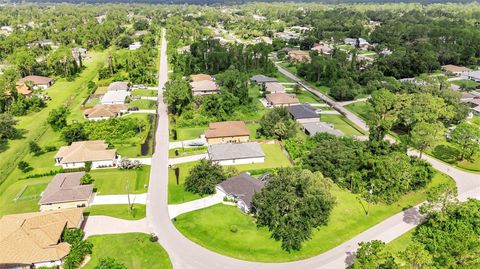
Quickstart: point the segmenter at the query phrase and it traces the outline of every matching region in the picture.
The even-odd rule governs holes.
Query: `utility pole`
[[[129,183],[127,178],[126,183],[126,188],[128,203],[128,210],[131,211],[132,211],[132,205],[130,200],[129,187]]]

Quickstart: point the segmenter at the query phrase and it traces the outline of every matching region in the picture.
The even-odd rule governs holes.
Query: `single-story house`
[[[317,51],[319,54],[323,54],[328,55],[332,54],[333,50],[331,46],[327,44],[321,43],[317,43],[316,45],[315,43],[311,49],[311,51]]]
[[[281,39],[285,41],[289,41],[291,39],[298,38],[299,35],[297,33],[287,32],[278,32],[274,34],[274,36]]]
[[[141,42],[135,42],[129,45],[129,50],[136,50],[140,48],[141,48],[142,45]]]
[[[62,242],[62,235],[65,229],[74,228],[80,228],[84,220],[82,208],[69,209],[53,211],[6,215],[0,218],[0,268],[26,268],[53,267],[62,265],[65,257],[69,254],[71,246],[66,242]]]
[[[286,107],[299,104],[299,100],[298,99],[294,94],[280,93],[272,93],[266,95],[267,104],[273,107]]]
[[[249,141],[249,131],[244,122],[242,121],[226,121],[224,122],[214,122],[209,124],[209,129],[204,132],[204,134],[208,144],[231,143],[240,143]]]
[[[334,128],[333,124],[321,122],[317,121],[318,122],[308,122],[302,123],[302,128],[307,135],[313,136],[318,133],[328,133],[337,136],[342,136],[343,134],[344,133]]]
[[[119,158],[117,155],[116,149],[109,149],[107,143],[103,140],[97,140],[93,141],[82,141],[74,142],[69,146],[62,146],[54,157],[57,165],[61,165],[64,169],[73,168],[85,167],[86,162],[92,162],[92,169],[107,167],[115,167]]]
[[[288,52],[288,57],[291,61],[298,62],[310,62],[311,58],[310,57],[309,52],[300,50],[292,50]]]
[[[201,81],[191,82],[190,84],[192,88],[192,93],[194,96],[197,95],[204,95],[215,94],[220,92],[219,88],[215,82],[210,80],[203,80]]]
[[[107,119],[114,117],[120,116],[123,112],[124,113],[128,111],[128,106],[124,104],[100,105],[102,104],[98,105],[97,105],[92,108],[86,109],[84,112],[84,116],[86,119],[95,121]]]
[[[273,78],[260,74],[256,75],[255,75],[250,78],[251,81],[258,84],[262,84],[270,82],[275,82],[279,81],[275,78]]]
[[[228,198],[232,200],[236,201],[237,205],[243,212],[247,213],[251,211],[252,207],[252,202],[253,196],[256,192],[260,192],[264,186],[264,182],[253,177],[245,173],[242,173],[238,175],[230,178],[216,185],[217,192],[222,194]]]
[[[128,91],[130,90],[130,86],[128,82],[116,81],[111,83],[110,83],[107,89],[107,91]]]
[[[463,99],[461,101],[467,104],[471,109],[471,113],[474,115],[480,116],[480,98],[478,97],[473,97],[475,98]]]
[[[471,71],[473,72],[469,72],[462,75],[462,76],[466,76],[467,78],[467,79],[475,81],[480,82],[480,71]]]
[[[81,178],[87,173],[83,172],[76,172],[72,173],[62,173],[56,174],[41,195],[41,198],[39,202],[40,207],[40,211],[48,211],[62,209],[73,208],[88,207],[93,193],[93,184],[81,185]]]
[[[264,84],[265,86],[265,91],[271,93],[285,93],[286,91],[285,87],[281,84],[277,82],[268,82]]]
[[[18,82],[18,83],[22,83],[31,82],[34,88],[42,89],[46,89],[53,85],[54,81],[54,79],[52,78],[41,76],[31,75],[20,79]]]
[[[256,163],[263,163],[265,160],[265,155],[259,143],[253,142],[248,142],[244,143],[232,143],[214,144],[208,146],[208,156],[210,160],[221,165],[251,164]]]
[[[445,72],[451,73],[457,76],[459,76],[466,73],[471,72],[472,70],[468,68],[463,66],[449,65],[443,65],[442,68]]]
[[[319,122],[320,120],[315,108],[308,104],[301,104],[297,105],[289,106],[288,109],[291,116],[295,121],[300,123],[315,122]]]
[[[118,104],[125,104],[125,99],[132,94],[128,91],[124,90],[108,90],[103,96],[100,101],[101,105]]]
[[[190,78],[192,82],[207,81],[214,81],[214,79],[211,75],[205,74],[193,74],[195,75],[191,75]]]

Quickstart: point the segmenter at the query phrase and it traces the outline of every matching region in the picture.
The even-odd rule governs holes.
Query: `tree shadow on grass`
[[[7,140],[0,140],[0,153],[1,153],[7,150],[9,147]]]
[[[445,145],[439,145],[434,148],[432,152],[433,156],[443,161],[450,163],[455,163],[458,159],[460,155],[460,154],[459,150],[451,146]]]

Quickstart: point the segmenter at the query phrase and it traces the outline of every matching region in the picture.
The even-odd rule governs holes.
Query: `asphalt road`
[[[147,207],[147,222],[150,228],[159,238],[159,242],[168,252],[174,268],[243,269],[301,269],[324,268],[345,268],[348,261],[350,262],[359,242],[377,239],[388,242],[408,231],[420,223],[422,219],[415,207],[395,215],[387,219],[350,240],[322,254],[305,260],[286,263],[256,263],[243,261],[220,255],[197,245],[186,238],[176,230],[169,217],[167,201],[168,173],[168,119],[167,108],[163,101],[163,87],[168,78],[165,37],[162,38],[160,68],[159,73],[159,94],[157,128],[155,136],[155,146],[152,160]],[[480,194],[478,190],[480,186],[480,175],[468,173],[452,168],[442,162],[432,162],[435,168],[453,177],[459,185],[459,193],[465,197],[476,197]],[[349,111],[338,105],[332,100],[325,96],[332,101],[336,109],[340,111],[344,110],[345,114],[349,119],[362,128],[366,127],[364,122]]]

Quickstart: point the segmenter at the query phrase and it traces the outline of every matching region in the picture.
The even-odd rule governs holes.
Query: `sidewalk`
[[[184,213],[212,206],[213,205],[218,204],[222,202],[224,197],[222,194],[216,193],[216,194],[200,199],[180,204],[170,205],[168,205],[168,210],[170,218],[172,219]]]

